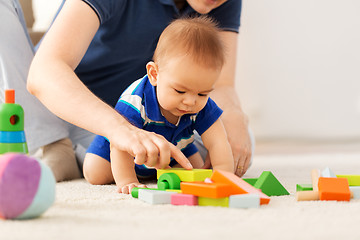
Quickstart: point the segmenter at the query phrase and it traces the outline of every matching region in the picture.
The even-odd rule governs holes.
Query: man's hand
[[[135,157],[134,162],[139,165],[145,164],[146,166],[158,168],[162,169],[168,167],[170,162],[170,158],[173,157],[183,168],[188,169],[192,169],[192,166],[187,158],[183,154],[180,150],[176,148],[173,144],[169,142],[162,136],[158,134],[140,129],[133,126],[122,126],[122,129],[117,134],[113,134],[109,139],[112,145],[119,150],[128,152],[131,156]]]
[[[232,149],[234,160],[235,174],[240,177],[245,174],[249,167],[252,155],[252,151],[251,140],[249,135],[248,128],[247,119],[244,119],[244,114],[237,109],[228,111],[224,111],[222,117],[221,117],[225,127],[227,133],[228,139]]]
[[[235,174],[240,177],[244,175],[249,168],[252,155],[252,145],[249,134],[248,130],[247,121],[243,124],[238,124],[244,120],[242,112],[238,113],[234,110],[235,111],[228,111],[223,113],[222,117],[221,117],[225,127],[230,145],[231,146],[234,159],[234,166]],[[206,169],[211,168],[211,164],[209,154],[208,154],[205,160],[204,166],[202,168]]]
[[[252,153],[252,145],[251,140],[249,134],[248,125],[248,121],[247,117],[243,112],[241,108],[239,99],[235,90],[233,86],[224,86],[214,89],[217,91],[213,91],[211,96],[214,100],[222,109],[224,111],[221,117],[223,123],[227,134],[228,140],[231,146],[233,154],[234,160],[235,174],[239,176],[243,176],[249,167]],[[210,163],[206,162],[205,163],[204,167],[208,167]]]

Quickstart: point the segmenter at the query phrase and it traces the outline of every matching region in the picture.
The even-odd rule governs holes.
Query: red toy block
[[[345,178],[328,178],[320,177],[318,183],[319,192],[319,196],[320,200],[329,200],[346,201],[350,201],[351,195],[351,193],[349,187],[348,180]]]
[[[171,195],[171,204],[174,205],[187,205],[191,206],[198,205],[198,198],[196,196],[188,194],[175,194]]]
[[[214,170],[211,180],[215,183],[221,183],[230,185],[231,187],[230,195],[241,194],[251,193],[252,194],[256,194],[260,196],[260,204],[268,204],[270,200],[270,197],[263,193],[258,189],[255,188],[245,181],[234,174],[225,171],[219,170]]]
[[[181,187],[182,193],[187,194],[191,194],[197,196],[211,198],[222,198],[227,197],[231,195],[231,186],[227,184],[221,183],[215,183],[195,182],[181,182]]]

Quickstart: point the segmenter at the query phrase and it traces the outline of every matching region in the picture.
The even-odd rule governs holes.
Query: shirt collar
[[[174,1],[172,0],[159,0],[159,1],[161,4],[173,6],[174,10],[177,14],[185,15],[195,12],[190,6],[189,3],[185,8],[185,10],[184,8],[180,14],[180,12],[178,8],[176,6]]]
[[[150,82],[147,75],[144,78],[145,82],[146,81],[144,89],[144,105],[146,113],[146,115],[150,120],[163,122],[167,125],[171,126],[175,126],[175,125],[171,123],[162,115],[157,98],[156,93],[156,89]],[[182,116],[179,122],[178,126],[184,122],[189,122],[186,120],[191,118],[190,117],[195,114],[187,114]]]

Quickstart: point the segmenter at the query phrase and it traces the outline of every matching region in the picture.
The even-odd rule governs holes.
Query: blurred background
[[[250,123],[260,149],[273,149],[275,145],[282,149],[284,144],[296,146],[315,146],[317,150],[322,145],[327,144],[329,148],[341,146],[342,149],[350,148],[360,150],[360,14],[360,1],[356,0],[304,0],[300,1],[288,0],[243,0],[243,6],[239,39],[237,70],[237,88],[245,111],[249,117]],[[33,5],[35,20],[33,30],[42,31],[47,29],[62,0],[33,0]]]
[[[258,139],[279,139],[330,140],[339,141],[360,140],[360,14],[360,1],[354,0],[344,0],[340,2],[332,0],[304,0],[300,1],[288,0],[243,0],[242,22],[238,54],[238,88],[245,110],[249,115],[252,127]]]

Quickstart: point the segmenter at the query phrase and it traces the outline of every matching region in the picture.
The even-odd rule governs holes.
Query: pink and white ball
[[[38,217],[48,209],[55,202],[55,188],[56,182],[53,174],[49,167],[36,159],[22,154],[8,153],[0,156],[0,218],[7,219],[26,219]]]

